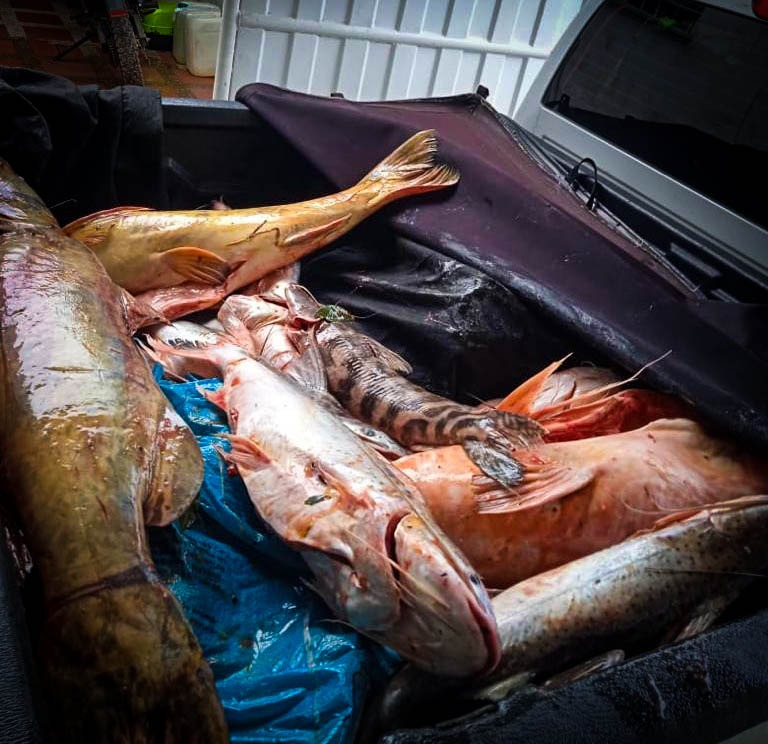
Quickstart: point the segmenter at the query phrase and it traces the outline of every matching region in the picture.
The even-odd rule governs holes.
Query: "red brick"
[[[28,39],[33,40],[52,40],[70,42],[74,41],[72,35],[67,29],[62,27],[58,28],[52,27],[51,28],[43,27],[25,26],[22,24],[23,29]]]
[[[16,49],[14,44],[12,40],[8,39],[0,39],[0,54],[5,54],[16,55]]]
[[[4,25],[0,25],[0,40],[5,40],[10,38],[7,30]]]

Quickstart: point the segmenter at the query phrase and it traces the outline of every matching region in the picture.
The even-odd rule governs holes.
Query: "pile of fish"
[[[334,240],[394,199],[453,186],[457,171],[434,162],[436,138],[430,131],[415,134],[353,187],[332,196],[280,207],[172,212],[123,207],[84,217],[60,230],[37,196],[3,163],[0,177],[0,339],[2,344],[3,472],[20,526],[42,578],[47,611],[42,639],[48,681],[70,741],[227,741],[226,728],[210,671],[177,604],[156,576],[146,544],[145,525],[168,525],[193,502],[201,481],[201,460],[194,438],[158,390],[149,368],[157,362],[172,379],[220,377],[224,385],[208,398],[226,414],[231,434],[222,438],[220,455],[243,481],[257,514],[307,564],[313,586],[335,616],[411,662],[392,682],[382,703],[382,721],[392,725],[411,708],[447,691],[498,697],[518,675],[545,676],[609,650],[679,638],[703,631],[768,563],[768,462],[710,433],[689,403],[635,386],[604,369],[553,364],[499,400],[470,406],[441,397],[412,382],[409,362],[360,330],[343,307],[320,304],[299,281],[299,259]],[[176,319],[203,309],[210,314],[205,326]]]

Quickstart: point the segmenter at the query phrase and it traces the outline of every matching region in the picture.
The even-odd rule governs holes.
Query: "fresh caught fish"
[[[556,371],[545,380],[531,407],[532,412],[553,404],[567,402],[588,393],[618,382],[620,378],[613,372],[607,368],[588,366],[576,366],[563,370]]]
[[[290,328],[286,325],[289,313],[286,308],[256,296],[231,295],[225,301],[219,311],[217,317],[223,328],[236,342],[256,356],[265,360],[274,368],[281,372],[298,360],[299,354],[291,338]]]
[[[248,355],[244,349],[222,338],[217,345],[198,342],[178,349],[149,339],[159,359],[171,355],[205,358],[218,366],[225,386],[209,398],[226,412],[230,423],[232,450],[224,456],[238,468],[258,513],[284,541],[301,552],[314,576],[313,585],[338,617],[422,666],[439,674],[465,676],[493,668],[497,659],[497,637],[487,594],[466,561],[432,522],[413,487],[403,475],[359,440],[329,410],[282,373]]]
[[[676,396],[645,389],[619,389],[639,376],[648,365],[626,380],[621,380],[608,370],[589,367],[577,367],[561,371],[557,369],[564,360],[559,360],[528,379],[496,405],[497,409],[531,416],[545,429],[544,440],[548,442],[566,441],[609,435],[633,430],[659,419],[684,418],[694,419],[696,415],[694,408]]]
[[[458,173],[451,166],[434,164],[437,141],[433,130],[418,132],[381,162],[355,186],[332,195],[296,204],[247,209],[172,211],[157,211],[141,207],[125,207],[103,211],[79,219],[64,228],[67,234],[81,241],[94,251],[116,283],[142,299],[170,320],[186,313],[212,306],[233,292],[331,242],[388,203],[407,196],[445,188],[458,182]]]
[[[525,410],[530,414],[541,408],[558,403],[563,403],[595,390],[600,389],[620,381],[619,377],[612,371],[606,368],[585,365],[568,368],[564,370],[559,369],[564,359],[546,368],[540,375],[536,375],[527,381],[535,386],[530,397],[526,402]],[[486,401],[489,406],[498,407],[502,402],[502,397]],[[514,407],[508,405],[501,410],[515,410],[523,407],[518,405]]]
[[[406,379],[412,368],[405,360],[373,339],[359,332],[348,322],[320,322],[313,330],[313,337],[320,349],[326,370],[329,390],[353,416],[380,429],[407,448],[460,444],[475,464],[490,477],[502,484],[511,486],[520,482],[522,471],[519,462],[509,453],[517,447],[528,446],[538,441],[543,433],[541,426],[526,416],[496,410],[485,406],[475,407],[460,404],[430,392]],[[288,300],[295,318],[320,319],[323,308],[303,287],[294,284],[288,291]]]
[[[720,612],[768,567],[768,496],[753,496],[709,507],[690,516],[675,514],[625,541],[517,584],[492,599],[502,641],[502,661],[488,681],[526,673],[547,674],[612,648],[639,649],[701,633],[716,619]],[[404,712],[426,706],[429,699],[438,700],[444,711],[450,690],[444,683],[408,667],[391,681],[382,703],[383,725],[401,724]]]
[[[256,296],[231,295],[223,304],[218,315],[222,327],[234,341],[252,355],[265,361],[278,371],[287,373],[303,384],[309,394],[331,411],[352,431],[390,460],[410,453],[385,433],[352,417],[328,391],[325,372],[319,359],[311,361],[310,354],[300,354],[293,342],[291,329],[287,326],[288,310],[280,306]],[[169,360],[170,364],[184,364],[184,360]]]
[[[502,489],[478,470],[459,447],[439,448],[400,459],[395,464],[415,483],[438,524],[458,546],[489,587],[503,589],[523,579],[617,543],[640,529],[647,528],[668,512],[768,491],[768,462],[726,442],[709,436],[693,420],[658,420],[638,430],[615,435],[538,446],[517,454],[527,469],[522,485],[516,489]]]
[[[215,328],[211,328],[186,321],[178,321],[172,324],[159,324],[151,329],[153,336],[164,343],[173,346],[186,343],[195,343],[202,338],[203,343],[214,341],[217,337]],[[164,360],[164,371],[169,378],[185,381],[191,376],[205,379],[210,379],[218,377],[219,373],[218,367],[204,359],[181,357],[175,357]],[[150,361],[154,361],[154,356],[151,351],[140,345]]]
[[[158,579],[149,554],[144,524],[167,525],[191,504],[202,481],[202,461],[195,439],[156,386],[145,363],[131,341],[126,294],[113,284],[99,262],[85,246],[64,236],[41,201],[4,161],[0,161],[0,409],[3,413],[1,453],[6,499],[12,499],[44,589],[45,607],[40,652],[61,739],[74,742],[227,742],[227,731],[210,670],[176,600]]]
[[[537,411],[532,415],[546,429],[545,442],[558,442],[602,436],[632,431],[660,419],[685,418],[692,419],[696,416],[694,408],[675,396],[655,391],[643,389],[631,389],[615,392],[603,398],[587,404],[574,406],[548,414]]]

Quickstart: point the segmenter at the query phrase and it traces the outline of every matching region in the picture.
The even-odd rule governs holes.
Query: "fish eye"
[[[469,577],[471,583],[477,586],[479,586],[481,582],[476,574],[471,574]]]

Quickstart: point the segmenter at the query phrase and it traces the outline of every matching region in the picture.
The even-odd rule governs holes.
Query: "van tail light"
[[[755,15],[764,20],[768,20],[768,0],[752,0],[752,8]]]

